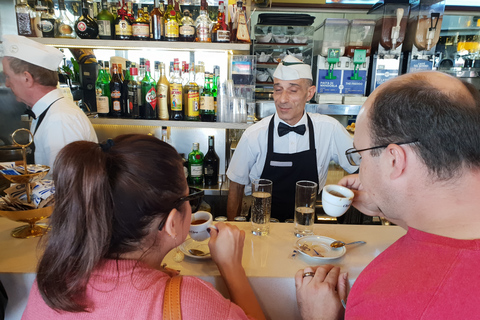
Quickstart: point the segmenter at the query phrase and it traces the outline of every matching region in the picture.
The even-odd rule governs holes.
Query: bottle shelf
[[[128,40],[113,40],[91,39],[74,39],[52,38],[30,38],[40,43],[60,48],[66,47],[71,48],[111,49],[120,50],[133,50],[152,49],[175,50],[194,50],[217,51],[230,51],[237,52],[241,51],[248,52],[250,49],[250,44],[238,43],[213,43],[191,42],[169,41],[150,41]]]
[[[155,126],[159,127],[164,126],[168,127],[203,128],[230,129],[246,129],[253,124],[241,123],[213,122],[189,121],[158,120],[136,119],[97,118],[90,118],[91,123],[95,125],[118,125],[133,126],[131,125],[140,126]]]

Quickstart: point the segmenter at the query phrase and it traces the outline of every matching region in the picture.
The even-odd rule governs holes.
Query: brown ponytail
[[[37,269],[37,282],[43,298],[51,308],[71,312],[89,311],[93,306],[89,305],[85,295],[86,286],[92,271],[103,258],[116,258],[120,254],[136,250],[139,243],[148,233],[148,227],[154,218],[166,216],[174,206],[174,202],[184,194],[187,186],[181,165],[181,158],[173,147],[153,137],[144,135],[125,135],[115,138],[109,147],[102,147],[95,143],[84,141],[73,142],[62,149],[56,159],[53,177],[56,187],[55,208],[50,220],[51,231],[46,235],[46,249]]]

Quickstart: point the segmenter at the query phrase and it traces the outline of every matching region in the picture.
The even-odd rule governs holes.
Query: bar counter
[[[250,231],[250,222],[234,222],[238,227],[246,232],[243,263],[248,277],[253,288],[268,319],[277,320],[287,319],[291,320],[300,319],[295,296],[294,275],[300,269],[310,265],[316,265],[330,263],[341,267],[342,271],[347,271],[352,284],[366,265],[407,231],[397,226],[348,225],[315,224],[315,234],[320,235],[347,242],[358,240],[365,240],[367,244],[356,246],[348,246],[345,256],[327,262],[321,261],[298,254],[295,259],[289,258],[298,239],[293,234],[293,224],[283,223],[272,223],[270,227],[270,235],[261,237],[252,235]],[[0,279],[3,283],[9,296],[6,319],[11,320],[20,319],[28,298],[28,293],[35,277],[35,271],[37,260],[41,253],[37,248],[38,238],[26,239],[16,239],[10,236],[11,230],[22,224],[0,217]],[[213,284],[224,296],[228,297],[227,291],[214,262],[210,259],[197,259],[186,256],[183,262],[177,263],[173,261],[174,249],[166,257],[164,261],[168,267],[179,270],[182,275],[196,276]]]

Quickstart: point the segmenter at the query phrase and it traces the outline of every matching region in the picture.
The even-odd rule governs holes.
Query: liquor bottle
[[[98,24],[93,18],[89,16],[89,11],[88,7],[87,0],[82,0],[82,16],[79,17],[75,23],[75,31],[78,36],[83,39],[96,39],[98,35],[99,31]]]
[[[168,138],[168,131],[166,126],[162,126],[162,135],[161,140],[164,142],[169,143]]]
[[[122,109],[123,98],[122,100],[123,94],[123,85],[122,81],[118,72],[117,64],[112,64],[112,68],[113,72],[112,78],[110,82],[111,104],[110,107],[110,117],[122,117]]]
[[[225,21],[225,6],[223,1],[219,1],[217,21],[215,25],[212,28],[212,42],[215,42],[226,43],[230,42],[230,31],[228,26]]]
[[[156,104],[157,106],[156,91],[156,84],[155,80],[151,77],[150,70],[150,61],[146,59],[145,64],[145,76],[141,82],[142,103],[141,112],[142,118],[149,119],[157,119],[157,111]]]
[[[215,114],[216,116],[217,114],[217,104],[218,88],[220,80],[220,67],[216,65],[214,66],[213,81],[211,87],[211,91],[214,98],[214,106]],[[215,122],[217,119],[215,115]]]
[[[108,117],[110,110],[111,99],[110,88],[110,82],[104,68],[102,61],[98,61],[99,67],[99,71],[97,79],[95,83],[96,95],[96,100],[97,112],[98,116],[103,117]]]
[[[189,81],[184,87],[184,98],[183,100],[185,104],[185,120],[190,121],[200,121],[199,114],[199,103],[200,105],[199,96],[199,88],[195,81],[195,77],[194,66],[192,63],[190,67],[189,77]]]
[[[112,73],[110,69],[109,62],[110,61],[104,61],[104,65],[105,73],[107,77],[109,82],[111,81],[112,77]]]
[[[242,0],[237,1],[237,5],[233,22],[232,33],[233,41],[231,42],[251,43],[247,22],[246,14],[243,8],[243,4]]]
[[[195,21],[196,31],[196,42],[211,42],[211,34],[212,22],[209,17],[207,11],[208,7],[207,2],[206,0],[201,0],[200,14],[199,15]]]
[[[135,19],[134,17],[133,4],[133,3],[127,0],[127,4],[126,2],[127,8],[126,7],[127,13],[127,17],[130,21],[132,24]]]
[[[179,0],[174,0],[174,8],[177,20],[179,24],[179,29],[181,26],[181,22],[183,18],[183,15],[181,11],[180,12],[180,7]]]
[[[178,41],[179,37],[179,24],[173,4],[173,0],[168,0],[168,3],[164,18],[165,22],[165,39],[169,41]]]
[[[102,10],[97,16],[97,22],[99,30],[99,38],[102,39],[113,39],[114,37],[115,31],[114,26],[115,28],[115,20],[114,16],[108,9],[107,0],[103,0],[101,1],[102,5]]]
[[[122,105],[124,108],[122,111],[123,117],[127,118],[131,118],[128,105],[129,107],[128,94],[128,86],[131,80],[130,70],[131,64],[131,62],[127,60],[126,62],[125,75],[124,79],[122,79],[123,83],[122,83],[124,95],[122,97],[123,100]],[[121,74],[120,71],[119,69],[119,73]],[[121,64],[118,65],[121,66]]]
[[[42,15],[48,12],[48,9],[45,1],[43,0],[36,0],[36,3],[34,7],[35,8],[34,12],[33,27],[36,37],[42,37],[42,28],[41,19]]]
[[[165,32],[164,29],[165,25],[164,18],[164,9],[163,0],[161,2],[160,8],[159,5],[159,0],[155,0],[154,5],[155,3],[154,9],[151,11],[150,16],[150,40],[160,41],[164,40],[164,36]]]
[[[41,18],[41,22],[42,36],[45,38],[53,38],[55,33],[54,31],[55,21],[56,20],[55,16],[53,2],[48,0],[47,5],[47,12],[42,14]]]
[[[16,19],[18,31],[18,35],[29,37],[34,37],[35,35],[33,26],[31,18],[33,17],[34,13],[32,9],[28,4],[26,0],[17,0],[17,4],[15,6]]]
[[[201,121],[210,122],[216,121],[215,120],[214,98],[211,91],[211,83],[212,75],[209,73],[205,73],[205,85],[202,92],[200,96],[200,117]]]
[[[136,64],[132,62],[130,70],[130,79],[128,85],[128,90],[127,109],[130,117],[135,119],[140,118],[140,114],[141,92],[141,85],[138,79],[138,68],[136,68]]]
[[[174,60],[174,71],[170,83],[169,91],[170,93],[170,111],[171,109],[170,118],[172,120],[183,120],[183,109],[182,100],[183,96],[182,79],[180,75],[179,62],[176,57]]]
[[[189,10],[184,10],[183,17],[181,21],[181,26],[179,30],[179,40],[182,41],[191,42],[195,41],[195,37],[196,33],[195,23],[191,16],[191,14]]]
[[[160,62],[160,78],[157,84],[157,94],[158,116],[159,120],[168,120],[169,118],[168,102],[169,88],[170,84],[167,79],[165,71],[165,67],[164,63]]]
[[[149,22],[145,17],[143,9],[142,10],[141,5],[139,2],[137,12],[137,19],[132,22],[132,31],[133,39],[136,40],[148,40],[150,36],[150,29]]]
[[[219,162],[219,158],[215,151],[214,144],[214,136],[209,136],[208,139],[209,146],[208,151],[205,156],[203,161],[204,169],[204,183],[209,186],[218,184]]]
[[[59,0],[59,14],[55,22],[55,38],[75,38],[74,26],[73,22],[69,19],[66,13],[66,10],[64,0]]]
[[[158,82],[160,79],[160,61],[155,61],[154,64],[154,72],[153,76],[154,80],[158,83]]]
[[[130,40],[132,36],[132,23],[128,16],[127,15],[127,10],[125,5],[122,6],[122,7],[118,9],[118,16],[116,20],[115,21],[115,39],[120,40]]]
[[[117,65],[118,73],[122,81],[122,82],[126,80],[125,79],[122,69],[122,64],[120,63],[118,64]]]
[[[182,61],[182,75],[181,73],[182,81],[182,85],[183,87],[190,81],[189,76],[189,64],[188,64],[184,61]]]
[[[199,149],[199,143],[193,143],[192,152],[189,153],[188,158],[188,167],[190,183],[194,185],[203,185],[203,161],[204,155]]]
[[[195,77],[195,81],[196,83],[199,87],[200,92],[202,91],[204,86],[205,80],[205,67],[203,61],[199,61],[197,65],[195,70],[196,72]]]

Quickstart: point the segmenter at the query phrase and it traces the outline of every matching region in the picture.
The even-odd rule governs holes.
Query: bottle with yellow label
[[[185,114],[185,120],[190,121],[200,121],[199,112],[199,108],[200,104],[199,97],[199,88],[195,81],[195,74],[193,62],[190,66],[189,75],[189,79],[188,83],[184,87],[184,92]]]
[[[169,89],[170,103],[170,120],[183,120],[183,106],[182,102],[183,96],[182,79],[180,75],[179,65],[179,61],[176,57],[174,60],[174,71],[171,80]]]
[[[158,115],[159,120],[169,120],[168,102],[169,86],[170,84],[166,78],[165,67],[164,63],[160,62],[159,66],[160,70],[160,77],[157,83],[157,95]]]
[[[173,5],[173,0],[168,0],[168,5],[165,11],[165,17],[164,15],[165,25],[165,39],[169,41],[178,41],[179,37],[179,21],[177,20],[177,16],[175,11],[175,7]]]

